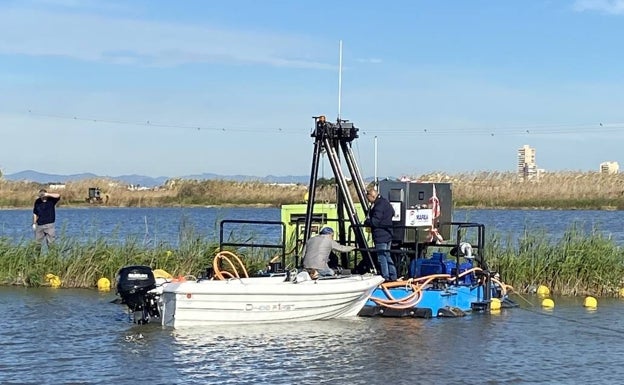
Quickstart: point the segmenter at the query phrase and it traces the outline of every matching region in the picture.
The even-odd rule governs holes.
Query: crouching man
[[[312,237],[307,241],[303,251],[303,266],[313,279],[319,276],[332,276],[336,273],[328,265],[330,255],[332,251],[343,252],[349,252],[355,249],[351,246],[344,246],[337,242],[333,239],[334,233],[333,229],[329,227],[323,227],[317,236]]]

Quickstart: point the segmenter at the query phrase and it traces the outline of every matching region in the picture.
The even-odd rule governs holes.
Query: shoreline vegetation
[[[60,206],[87,207],[94,204],[113,207],[164,207],[187,206],[263,206],[278,207],[284,204],[303,203],[308,187],[303,184],[282,184],[253,181],[245,182],[218,180],[199,180],[170,179],[163,186],[147,189],[131,189],[121,183],[104,179],[84,180],[64,183],[62,188],[54,189],[50,185],[30,182],[7,181],[0,178],[0,208],[31,208],[40,187],[62,194]],[[411,178],[420,181],[452,183],[454,208],[553,209],[575,209],[624,210],[624,174],[603,174],[596,172],[569,172],[545,173],[537,179],[523,180],[511,172],[477,172],[452,175],[441,173],[433,173]],[[335,196],[335,184],[333,179],[320,179],[318,183],[317,202],[333,201]],[[100,187],[102,202],[90,204],[87,200],[89,187]]]
[[[51,286],[45,277],[50,274],[58,276],[63,288],[96,288],[99,278],[106,278],[114,285],[116,274],[121,267],[129,265],[145,265],[167,271],[175,277],[201,277],[212,264],[215,254],[219,251],[218,242],[181,234],[182,241],[176,249],[167,244],[147,245],[133,238],[121,243],[102,238],[92,239],[85,242],[62,237],[50,248],[39,252],[38,245],[32,240],[13,243],[8,239],[0,237],[0,285],[14,285],[30,287]],[[486,243],[485,257],[489,267],[500,274],[502,281],[513,287],[512,292],[520,294],[533,293],[539,285],[546,285],[554,295],[574,296],[589,295],[602,297],[607,296],[621,296],[624,285],[624,250],[611,239],[595,229],[587,233],[578,225],[573,223],[558,241],[549,241],[541,229],[521,229],[519,239],[513,242],[509,236],[492,232]],[[266,269],[268,262],[274,256],[267,254],[266,250],[252,249],[239,250],[228,248],[240,256],[250,274]],[[292,253],[287,258],[287,268],[293,268],[295,257]],[[435,251],[449,252],[430,245],[428,252],[429,257]],[[195,229],[186,229],[192,233]]]
[[[122,266],[140,264],[166,270],[175,276],[201,276],[210,265],[219,246],[212,240],[204,240],[180,235],[182,239],[189,239],[175,248],[165,244],[147,246],[133,239],[120,244],[107,239],[93,239],[86,242],[60,238],[53,247],[40,253],[34,241],[23,241],[17,244],[0,237],[0,285],[47,286],[46,275],[53,274],[59,277],[64,288],[95,288],[99,278],[107,278],[114,285],[116,273]],[[517,293],[531,293],[538,285],[546,285],[554,295],[572,295],[619,296],[624,285],[624,250],[611,239],[595,231],[584,234],[580,227],[572,223],[562,238],[556,241],[549,241],[541,229],[518,229],[519,239],[513,242],[509,235],[488,232],[486,258],[490,267],[500,273],[502,280],[513,287]],[[624,176],[593,173],[571,173],[546,174],[538,180],[522,181],[514,173],[476,173],[451,176],[436,173],[417,178],[424,181],[453,183],[454,207],[570,209],[599,209],[624,210]],[[103,206],[122,207],[162,207],[186,205],[221,206],[263,205],[268,206],[304,202],[305,185],[284,185],[250,182],[172,180],[157,189],[134,191],[105,180],[67,182],[62,193],[61,205],[90,207],[86,200],[89,187],[99,187],[106,202]],[[0,208],[31,208],[38,189],[48,185],[0,180]],[[264,270],[270,256],[256,254],[241,255],[249,272]],[[317,196],[319,201],[332,201],[334,186],[331,180],[323,180]]]

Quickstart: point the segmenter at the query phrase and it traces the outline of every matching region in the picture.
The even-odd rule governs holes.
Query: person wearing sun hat
[[[332,276],[336,273],[329,267],[328,263],[330,254],[333,250],[339,252],[351,252],[355,247],[342,245],[333,239],[334,231],[331,227],[323,227],[317,236],[312,237],[307,241],[303,251],[303,266],[308,272],[313,279],[316,276]]]

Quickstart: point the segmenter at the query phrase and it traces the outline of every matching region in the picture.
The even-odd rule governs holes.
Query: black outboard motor
[[[156,281],[152,269],[147,266],[128,266],[121,268],[117,275],[117,294],[119,294],[122,300],[134,313],[134,322],[138,324],[145,324],[149,322],[150,317],[159,317],[159,313],[157,305],[158,295],[150,291],[156,288]]]

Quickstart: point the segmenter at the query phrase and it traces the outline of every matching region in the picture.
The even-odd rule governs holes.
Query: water
[[[204,207],[180,208],[111,208],[105,207],[71,208],[58,207],[56,211],[56,222],[57,236],[86,240],[102,237],[108,240],[121,242],[131,239],[147,245],[167,244],[177,246],[183,237],[195,237],[211,240],[219,240],[219,222],[224,219],[269,220],[280,220],[279,208],[226,208]],[[32,209],[12,209],[10,210],[0,210],[0,237],[7,237],[15,242],[33,239],[32,224]],[[276,226],[256,226],[252,228],[248,226],[238,235],[242,237],[261,233],[274,232],[273,237],[279,237],[279,231],[275,232]],[[231,227],[225,229],[227,234]]]
[[[519,299],[522,308],[506,309],[497,314],[478,314],[452,319],[399,319],[369,318],[272,325],[224,326],[183,330],[164,328],[153,324],[140,326],[132,324],[124,306],[110,303],[114,294],[85,290],[0,287],[0,310],[4,320],[0,333],[2,352],[0,356],[0,384],[282,384],[447,384],[585,384],[589,383],[620,384],[624,375],[621,358],[624,354],[622,313],[624,302],[616,299],[600,299],[598,309],[593,311],[582,308],[582,298],[555,298],[556,306],[552,311],[541,310],[537,297],[529,297],[530,305]]]
[[[501,235],[517,235],[525,229],[530,232],[536,231],[542,232],[545,237],[556,240],[574,223],[587,233],[594,229],[606,236],[611,237],[617,244],[624,244],[624,214],[620,211],[588,210],[505,210],[483,209],[479,210],[454,210],[454,221],[469,221],[485,224],[487,233],[497,233]]]
[[[57,210],[57,230],[61,235],[86,240],[101,237],[114,241],[124,241],[130,238],[149,245],[164,243],[175,247],[183,237],[199,237],[209,240],[218,240],[219,232],[219,221],[226,219],[242,219],[280,221],[280,208],[228,208],[206,207],[178,208],[115,208],[101,207],[79,208],[66,208],[61,206]],[[547,237],[554,239],[559,238],[572,223],[576,223],[588,232],[594,227],[620,244],[624,244],[624,215],[618,211],[578,210],[462,210],[454,211],[454,220],[476,222],[485,224],[487,234],[497,233],[503,236],[511,235],[515,237],[526,228],[530,231],[540,231]],[[30,209],[0,210],[0,237],[7,237],[15,241],[32,239],[32,213]],[[279,239],[279,227],[267,226],[263,227],[244,228],[243,233],[248,232],[247,236],[266,236],[273,239]]]
[[[539,299],[530,297],[531,304],[517,298],[522,308],[504,310],[498,314],[478,314],[456,319],[398,319],[360,318],[286,325],[255,325],[184,330],[164,329],[157,325],[138,326],[132,324],[124,306],[110,303],[115,294],[88,290],[0,287],[0,312],[5,318],[1,329],[0,384],[137,384],[319,384],[444,383],[467,384],[584,384],[588,383],[619,384],[624,376],[622,335],[624,302],[617,299],[600,299],[598,310],[590,311],[582,307],[582,298],[555,298],[556,308],[549,312],[539,308]],[[216,239],[219,219],[279,220],[279,209],[219,208],[61,208],[57,210],[57,226],[65,236],[86,240],[99,236],[121,241],[131,237],[149,244],[165,243],[178,244],[182,234]],[[515,234],[524,228],[544,230],[545,236],[558,237],[575,221],[587,230],[595,226],[619,243],[624,242],[623,218],[619,212],[599,211],[456,210],[454,219],[485,223],[488,233]],[[17,241],[32,238],[30,210],[0,210],[0,236]]]

